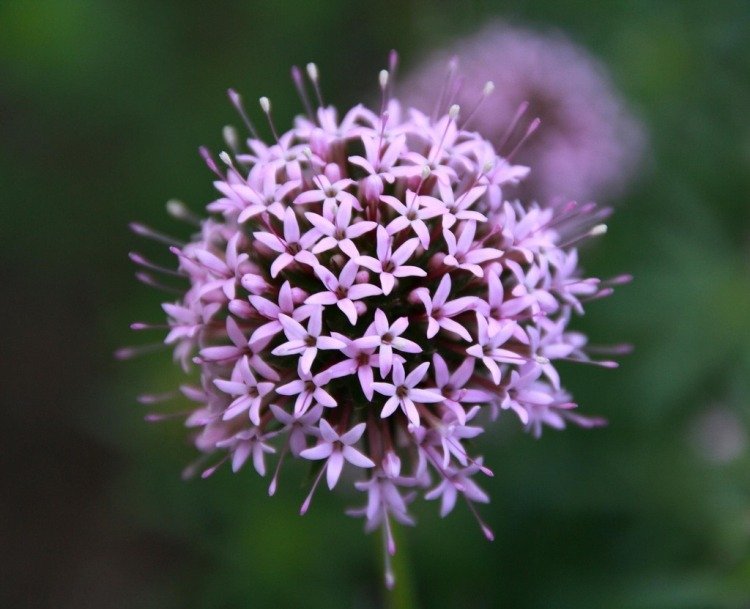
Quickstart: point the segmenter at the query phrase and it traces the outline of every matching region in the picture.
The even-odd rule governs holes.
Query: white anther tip
[[[595,226],[589,231],[589,235],[593,237],[604,235],[607,231],[607,224],[600,224]]]
[[[318,80],[318,69],[315,63],[311,62],[306,65],[306,70],[309,77],[314,82]]]
[[[264,96],[263,96],[259,98],[259,103],[263,112],[267,114],[270,112],[271,108],[271,103],[268,97]]]
[[[492,81],[487,81],[483,89],[483,94],[486,96],[490,94],[494,91],[495,87],[494,82]]]
[[[457,104],[453,104],[450,108],[448,113],[450,118],[454,120],[457,118],[460,112],[460,106]]]
[[[381,88],[383,89],[387,86],[389,78],[389,72],[384,69],[379,72],[379,83]]]

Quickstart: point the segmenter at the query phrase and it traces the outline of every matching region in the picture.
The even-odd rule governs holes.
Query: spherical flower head
[[[391,523],[414,524],[408,505],[418,496],[440,500],[440,514],[446,516],[462,496],[490,539],[493,533],[478,517],[473,504],[490,500],[474,478],[492,473],[466,444],[503,411],[512,411],[525,428],[538,436],[544,426],[597,425],[602,421],[577,415],[574,403],[562,387],[554,362],[568,360],[611,366],[591,359],[584,336],[567,330],[569,320],[586,302],[610,294],[613,283],[580,276],[575,244],[603,233],[604,209],[571,203],[548,209],[502,199],[503,188],[526,172],[503,157],[478,133],[462,129],[459,105],[434,120],[389,98],[388,73],[381,74],[382,106],[377,112],[358,105],[341,116],[320,101],[313,111],[299,69],[292,72],[308,114],[297,118],[292,129],[279,134],[271,118],[271,101],[260,100],[274,140],[262,142],[237,93],[229,94],[251,134],[241,147],[234,133],[218,160],[202,149],[219,196],[207,204],[208,218],[200,218],[175,201],[169,204],[169,212],[197,226],[186,244],[136,224],[136,231],[168,244],[177,261],[177,271],[157,266],[138,253],[131,256],[137,264],[181,282],[177,298],[164,304],[169,329],[164,341],[194,380],[181,386],[183,396],[196,404],[185,422],[202,457],[185,472],[208,476],[227,460],[234,471],[251,464],[258,474],[272,473],[268,493],[275,494],[284,461],[290,458],[309,463],[318,472],[300,510],[306,512],[323,477],[328,488],[352,484],[366,495],[364,508],[349,513],[365,517],[367,529],[383,528],[387,583],[393,583],[389,557],[395,552]],[[307,67],[317,100],[321,99],[316,67]],[[149,274],[140,273],[152,285],[166,287]],[[142,396],[148,404],[171,396]]]
[[[510,154],[533,118],[538,117],[542,124],[512,158],[519,163],[532,167],[533,171],[514,194],[534,198],[544,203],[561,196],[576,199],[608,199],[620,195],[638,171],[644,147],[644,130],[617,93],[604,65],[561,33],[540,32],[495,22],[470,35],[434,52],[412,70],[400,84],[399,91],[404,102],[429,113],[439,104],[457,103],[468,110],[477,108],[466,127],[477,131],[494,144],[499,153]],[[435,95],[442,86],[445,90],[442,96]]]

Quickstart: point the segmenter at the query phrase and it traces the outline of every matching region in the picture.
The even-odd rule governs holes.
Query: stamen
[[[557,246],[562,249],[570,247],[586,239],[600,236],[604,235],[607,231],[607,224],[598,224],[587,231],[583,234],[575,237],[564,244]]]
[[[180,394],[176,391],[171,391],[158,394],[143,394],[139,395],[136,399],[141,404],[147,405],[165,402],[175,398]]]
[[[471,120],[475,115],[478,110],[486,98],[493,92],[495,87],[493,81],[487,81],[483,88],[482,93],[479,99],[460,127],[460,129],[465,130]]]
[[[294,65],[291,69],[291,75],[296,89],[306,113],[311,120],[315,120],[314,114],[312,110],[310,102],[305,89],[302,73],[298,66]]]
[[[159,290],[176,295],[181,295],[185,292],[183,291],[160,283],[153,277],[147,273],[141,272],[140,271],[135,273],[137,280],[149,286]]]
[[[207,148],[204,145],[199,148],[199,153],[210,170],[215,174],[223,181],[226,177],[220,172],[216,164]]]
[[[154,230],[140,223],[132,222],[128,225],[132,231],[138,235],[169,245],[180,247],[184,247],[185,243],[174,238]]]
[[[380,109],[381,117],[385,112],[386,108],[388,99],[387,94],[388,86],[389,74],[387,70],[381,70],[379,74],[379,84],[381,91],[381,111]]]
[[[320,108],[324,107],[324,105],[320,87],[319,84],[319,76],[318,69],[316,64],[311,62],[307,64],[306,69],[309,78],[313,85],[317,100]]]
[[[610,369],[614,369],[619,367],[619,363],[614,361],[582,359],[575,358],[569,357],[564,357],[560,358],[556,358],[560,361],[566,361],[576,363],[584,364]]]
[[[240,94],[230,87],[227,92],[231,102],[240,115],[243,121],[254,139],[259,139],[257,132],[253,124],[250,120],[244,108]]]
[[[446,126],[442,134],[441,138],[437,147],[433,149],[429,159],[428,159],[431,163],[437,161],[442,151],[443,144],[447,135],[449,129],[452,122],[455,122],[460,112],[460,107],[458,104],[453,104],[449,109],[448,114],[449,120],[446,122]]]
[[[446,93],[449,89],[452,82],[453,77],[458,66],[458,61],[456,57],[453,57],[448,63],[448,67],[445,80],[442,87],[431,115],[431,122],[435,122],[440,114],[440,110],[443,106]]]
[[[260,105],[267,118],[269,125],[273,135],[276,142],[280,144],[279,137],[273,122],[271,114],[271,103],[268,97],[263,96],[259,100]]]
[[[513,157],[528,139],[538,128],[541,122],[540,118],[535,118],[531,123],[527,129],[525,134],[512,150],[506,157],[506,160],[510,161]]]
[[[627,355],[633,352],[634,348],[633,344],[623,343],[622,344],[610,345],[586,345],[586,352],[591,354],[606,355]]]
[[[152,324],[140,322],[135,322],[130,324],[130,329],[135,331],[152,330],[158,329],[160,330],[169,329],[169,326],[166,324]]]
[[[225,455],[219,462],[213,466],[205,470],[201,474],[201,478],[205,479],[209,477],[222,465],[229,459],[229,455]]]
[[[139,253],[135,252],[130,252],[128,255],[131,260],[136,264],[145,268],[172,276],[183,277],[182,274],[174,270],[155,264],[147,259]]]
[[[529,104],[527,101],[521,103],[499,143],[497,148],[498,152],[502,153],[502,150],[508,142],[509,138],[515,130],[518,122],[528,108]]]
[[[479,515],[472,501],[470,500],[464,495],[464,497],[470,510],[474,516],[478,523],[482,531],[486,538],[490,541],[494,541],[494,533],[490,527],[485,523]]]
[[[382,161],[383,149],[383,143],[385,128],[390,116],[389,112],[386,110],[381,113],[381,126],[379,135],[378,150],[378,162]],[[374,168],[377,170],[379,169],[379,162],[378,166]]]
[[[228,147],[236,154],[238,152],[240,140],[236,129],[231,125],[225,125],[222,131],[223,138]]]
[[[143,355],[168,348],[164,343],[154,343],[136,347],[125,347],[117,349],[114,353],[114,357],[119,360],[128,360]]]
[[[181,411],[183,412],[167,413],[150,413],[144,416],[144,421],[149,422],[159,422],[181,418],[184,418],[190,415],[192,411]]]
[[[398,54],[396,50],[392,49],[389,54],[388,69],[390,77],[389,82],[388,99],[392,96],[399,59]]]
[[[385,585],[388,590],[392,590],[394,587],[396,582],[392,564],[392,555],[387,551],[387,544],[388,544],[386,531],[383,528],[383,543],[384,547],[383,551],[384,561],[384,575]]]
[[[268,488],[268,492],[269,496],[273,496],[275,493],[277,488],[277,484],[282,464],[288,450],[289,444],[289,438],[287,435],[287,440],[281,453],[271,481]]]
[[[311,490],[306,498],[303,503],[300,510],[300,515],[304,515],[308,510],[314,493],[326,469],[327,465],[324,465],[321,469],[315,481]]]
[[[181,477],[183,481],[190,479],[196,476],[199,469],[203,467],[203,466],[210,457],[210,455],[206,454],[200,456],[182,470]]]
[[[219,153],[219,159],[228,167],[232,169],[235,169],[232,158],[231,157],[226,151],[223,151]]]
[[[166,209],[168,214],[177,219],[187,222],[196,226],[200,226],[201,220],[199,217],[189,210],[185,203],[176,199],[170,199],[166,204]]]
[[[600,285],[607,286],[613,286],[624,285],[629,283],[633,281],[633,276],[629,274],[622,274],[606,280],[602,281]]]

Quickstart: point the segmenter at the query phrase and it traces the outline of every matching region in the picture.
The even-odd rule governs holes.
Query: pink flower
[[[295,261],[312,265],[317,263],[315,256],[309,251],[310,247],[320,238],[321,234],[317,229],[313,228],[302,235],[299,226],[296,214],[292,208],[285,208],[283,216],[284,239],[265,231],[254,232],[253,237],[279,254],[272,264],[270,270],[272,279],[276,277],[281,271]]]
[[[477,306],[479,301],[474,297],[466,296],[455,299],[451,301],[447,301],[452,285],[450,275],[446,274],[442,278],[433,296],[431,297],[427,288],[417,288],[414,292],[414,296],[420,300],[424,306],[428,321],[427,338],[433,338],[441,328],[458,335],[466,341],[473,340],[465,327],[451,318]]]
[[[306,211],[305,215],[309,222],[324,236],[313,248],[312,252],[316,255],[337,247],[348,256],[352,258],[360,255],[352,240],[376,228],[377,223],[369,221],[363,221],[350,225],[352,213],[352,204],[348,199],[343,201],[336,211],[334,218],[330,220],[318,214]]]
[[[389,325],[386,315],[379,308],[374,315],[374,321],[368,328],[362,338],[357,339],[353,342],[357,347],[366,349],[379,348],[379,362],[380,374],[384,377],[389,373],[394,362],[394,349],[407,353],[420,353],[422,350],[420,346],[411,340],[401,337],[408,327],[408,319],[404,317],[399,318]]]
[[[498,363],[519,364],[527,359],[512,350],[501,348],[509,339],[517,333],[518,327],[514,321],[508,321],[492,330],[483,315],[477,312],[476,316],[478,331],[478,342],[467,349],[467,354],[481,360],[490,372],[495,384],[499,384],[502,377]]]
[[[315,272],[327,289],[312,295],[306,299],[305,303],[309,305],[336,305],[346,316],[352,325],[357,324],[358,312],[354,302],[380,294],[380,288],[366,283],[355,284],[359,264],[351,260],[343,268],[338,279],[327,269],[321,266],[314,267]]]
[[[335,332],[331,335],[347,343],[347,347],[341,350],[342,354],[348,358],[334,365],[327,369],[328,373],[337,377],[350,375],[356,373],[358,377],[362,391],[368,400],[372,400],[373,394],[372,384],[374,380],[373,368],[379,367],[379,355],[374,353],[374,348],[363,348],[358,346],[356,342],[341,334]],[[402,361],[401,356],[393,355],[394,360]]]
[[[481,460],[475,464],[460,468],[452,467],[446,468],[444,476],[438,486],[425,494],[425,499],[432,500],[440,497],[441,501],[440,514],[442,518],[447,515],[454,509],[459,491],[469,500],[484,503],[489,502],[489,496],[469,477],[481,469]]]
[[[419,365],[406,376],[403,366],[398,362],[394,362],[392,374],[393,383],[377,382],[373,383],[373,389],[388,398],[381,412],[381,419],[390,416],[399,406],[413,425],[419,425],[420,419],[415,403],[423,404],[441,402],[444,398],[439,393],[417,387],[424,377],[430,364],[426,362]]]
[[[299,454],[304,458],[314,460],[326,459],[326,478],[329,489],[333,489],[338,481],[345,461],[361,468],[370,468],[375,466],[374,462],[352,446],[360,439],[366,428],[366,423],[360,423],[345,433],[340,435],[335,431],[325,419],[321,419],[320,424],[321,441],[315,447],[304,450]]]
[[[302,373],[309,373],[313,362],[319,350],[340,349],[346,347],[345,343],[330,336],[321,335],[322,329],[322,308],[317,308],[310,316],[307,329],[294,319],[284,314],[278,316],[288,341],[278,346],[272,351],[272,355],[284,356],[300,354],[299,365]]]
[[[524,178],[516,187],[508,183],[511,199],[521,194],[524,199],[537,199],[546,205],[555,197],[585,200],[620,195],[638,174],[645,146],[644,130],[616,89],[606,66],[587,51],[559,32],[528,29],[501,22],[490,22],[477,31],[436,50],[416,65],[398,86],[404,102],[426,112],[431,112],[436,104],[437,83],[446,83],[447,95],[463,108],[476,108],[466,128],[480,132],[503,156],[511,152],[534,117],[541,118],[541,126],[513,156],[520,165],[529,165],[533,171],[518,174],[514,181]],[[512,122],[520,107],[527,108],[517,125]],[[488,80],[493,83],[488,94],[483,94]],[[447,75],[451,59],[457,68]]]
[[[352,207],[360,209],[359,201],[350,193],[345,190],[350,187],[355,183],[350,179],[340,179],[340,173],[337,165],[327,165],[325,175],[317,175],[313,180],[319,188],[306,191],[297,196],[293,203],[296,205],[304,205],[314,203],[323,202],[323,209],[330,214],[333,214],[338,206],[344,203],[348,203],[351,211]]]
[[[335,408],[338,402],[323,388],[329,383],[331,379],[330,375],[324,372],[313,376],[311,373],[300,371],[298,378],[275,389],[276,393],[287,396],[297,396],[295,403],[294,410],[295,415],[301,415],[308,411],[313,402],[327,408]]]
[[[501,257],[504,252],[495,248],[476,247],[474,239],[476,231],[476,222],[472,220],[465,223],[457,240],[454,234],[448,229],[444,229],[443,234],[447,245],[448,253],[441,261],[447,266],[466,270],[481,278],[484,274],[482,264]]]
[[[260,406],[263,398],[273,390],[274,383],[257,381],[250,368],[247,356],[243,356],[236,365],[231,380],[215,379],[214,384],[223,392],[232,396],[237,396],[235,400],[229,405],[223,415],[223,420],[229,420],[246,411],[248,412],[250,420],[256,425],[260,425]]]
[[[412,276],[425,277],[427,272],[416,266],[403,265],[414,253],[420,241],[416,238],[409,239],[399,246],[394,253],[392,249],[393,239],[384,227],[377,226],[377,258],[369,256],[359,256],[354,259],[360,265],[379,274],[382,290],[384,295],[390,294],[395,284],[395,278],[400,278]]]
[[[248,296],[249,302],[260,315],[270,320],[266,323],[255,328],[248,342],[252,345],[270,338],[282,331],[283,327],[279,316],[283,314],[298,322],[308,319],[318,308],[313,305],[296,305],[294,299],[290,282],[285,281],[279,290],[278,305],[261,296],[253,295]]]
[[[444,211],[444,207],[441,202],[432,197],[420,196],[407,189],[405,204],[392,196],[382,196],[381,200],[394,209],[399,215],[386,226],[386,230],[389,235],[394,235],[410,227],[417,236],[422,246],[427,249],[430,243],[430,233],[425,221],[441,215]],[[432,203],[428,206],[424,204],[425,199]]]

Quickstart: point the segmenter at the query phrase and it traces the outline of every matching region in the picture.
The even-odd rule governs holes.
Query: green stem
[[[417,609],[416,591],[413,584],[411,564],[406,546],[405,538],[401,533],[398,527],[393,527],[392,533],[397,543],[397,553],[390,558],[392,571],[395,578],[395,585],[390,589],[384,586],[385,592],[385,599],[384,608],[389,609]],[[380,569],[383,570],[384,554],[387,550],[384,543],[379,540],[378,549],[380,556]]]

